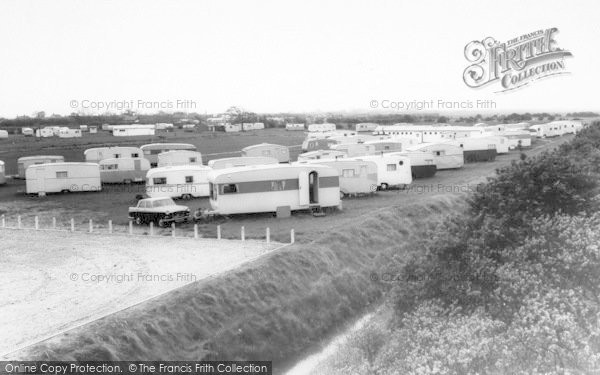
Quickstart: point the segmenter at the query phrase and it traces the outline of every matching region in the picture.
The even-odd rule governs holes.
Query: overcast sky
[[[600,29],[598,20],[600,2],[596,1],[425,1],[148,1],[45,1],[1,0],[0,5],[0,116],[11,117],[43,110],[47,113],[67,114],[79,110],[84,101],[136,101],[163,101],[192,100],[196,105],[195,112],[219,112],[234,104],[255,112],[369,110],[371,100],[383,101],[442,100],[446,101],[495,100],[498,111],[549,111],[600,110],[598,87],[600,80]],[[490,36],[505,41],[536,30],[557,27],[560,31],[556,37],[559,47],[570,50],[575,56],[565,60],[569,75],[544,79],[513,92],[498,94],[499,85],[473,90],[463,83],[463,70],[469,65],[463,54],[466,43]]]

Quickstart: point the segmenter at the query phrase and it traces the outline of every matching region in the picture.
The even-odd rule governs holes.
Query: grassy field
[[[317,218],[308,213],[298,212],[288,219],[278,219],[269,214],[238,215],[199,225],[199,232],[206,237],[215,237],[218,223],[222,228],[222,235],[226,238],[239,238],[241,226],[245,226],[246,238],[264,238],[265,228],[270,227],[273,240],[289,243],[290,230],[295,229],[297,241],[310,241],[339,226],[348,225],[354,220],[382,208],[415,202],[425,202],[435,196],[451,194],[459,194],[476,188],[476,184],[484,182],[486,177],[494,173],[495,169],[519,158],[519,152],[512,152],[505,155],[498,156],[495,162],[468,164],[457,170],[440,171],[432,178],[415,180],[408,190],[380,192],[372,196],[343,199],[343,211],[334,212],[325,217]],[[88,222],[91,218],[99,230],[105,230],[109,219],[113,221],[119,231],[126,231],[128,207],[136,203],[136,195],[144,193],[144,185],[104,185],[102,192],[84,193],[56,194],[43,198],[24,195],[24,182],[20,180],[9,181],[8,185],[0,186],[0,214],[6,215],[7,223],[16,225],[17,215],[21,215],[24,225],[33,226],[34,216],[39,216],[42,227],[51,225],[52,217],[56,217],[59,226],[67,227],[71,218],[74,218],[78,228],[87,228]],[[261,137],[271,137],[271,142],[282,143],[284,138],[291,144],[299,142],[297,133],[278,130],[267,130],[271,135],[260,134],[261,140],[255,140],[260,136],[249,133],[230,135],[219,134],[223,139],[216,143],[230,146],[256,143],[269,140]],[[555,146],[573,137],[566,136],[560,138],[539,140],[526,154],[533,155]],[[193,210],[199,208],[211,208],[207,198],[179,201]],[[180,225],[180,230],[191,234],[191,225]],[[142,226],[135,231],[147,231],[148,227]],[[168,234],[169,230],[162,229],[159,233]]]

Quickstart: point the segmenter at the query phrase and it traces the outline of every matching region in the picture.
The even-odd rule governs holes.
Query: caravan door
[[[299,176],[299,205],[301,206],[305,205],[309,205],[310,198],[309,175],[307,171],[300,171]]]

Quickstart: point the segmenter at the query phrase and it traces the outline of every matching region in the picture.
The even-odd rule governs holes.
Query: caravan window
[[[114,154],[114,158],[120,158],[121,156],[121,154]]]
[[[346,177],[351,178],[355,176],[355,170],[353,169],[343,169],[342,172],[342,177]]]
[[[153,178],[153,184],[156,185],[160,185],[168,183],[166,177],[160,177],[158,178]]]
[[[66,171],[57,171],[56,174],[56,178],[68,178],[68,172]]]
[[[189,160],[190,163],[196,163],[197,159],[196,157],[190,157]]]
[[[388,172],[392,171],[396,171],[397,169],[396,165],[394,164],[387,164],[387,170]]]
[[[185,176],[185,182],[188,183],[193,183],[194,181],[193,176]]]
[[[132,153],[131,156],[133,158],[138,158],[139,156],[139,154],[137,153]]]
[[[279,181],[271,181],[271,191],[281,191],[285,189],[285,181],[281,180],[277,180]]]
[[[238,188],[237,184],[224,184],[226,185],[221,185],[221,194],[229,194],[236,193],[238,192]]]

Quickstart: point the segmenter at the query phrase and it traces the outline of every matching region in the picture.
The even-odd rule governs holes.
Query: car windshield
[[[168,198],[164,199],[162,199],[154,201],[153,207],[159,207],[175,205],[174,201],[172,199]]]

